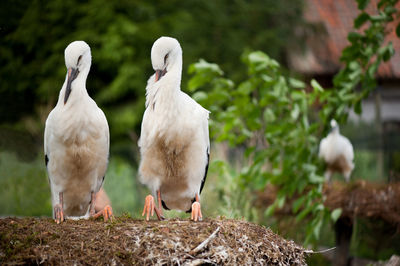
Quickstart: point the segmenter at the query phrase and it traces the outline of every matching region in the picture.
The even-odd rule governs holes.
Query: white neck
[[[88,96],[88,94],[86,88],[86,82],[89,70],[87,69],[89,68],[84,68],[78,75],[76,79],[72,82],[71,87],[71,92],[68,98],[67,103],[65,103],[66,106],[70,106],[75,105],[75,104],[80,102]],[[59,95],[58,101],[57,105],[64,105],[64,101],[67,82],[68,77],[66,75],[66,78],[62,88]]]
[[[333,127],[332,134],[339,135],[340,134],[339,127],[335,127],[334,129]]]
[[[177,105],[177,98],[180,92],[181,79],[182,71],[182,55],[176,57],[174,64],[170,67],[167,73],[157,82],[153,80],[149,81],[149,84],[146,89],[146,108],[150,108],[153,110],[162,110],[162,112],[168,112],[176,109]],[[154,79],[154,76],[151,78]]]

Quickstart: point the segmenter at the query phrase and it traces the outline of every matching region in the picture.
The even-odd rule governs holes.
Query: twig
[[[214,238],[215,238],[216,234],[219,232],[220,228],[219,226],[210,236],[195,248],[189,252],[189,254],[194,255],[198,253],[207,246],[208,243]]]
[[[194,260],[190,262],[185,263],[183,266],[194,266],[208,264],[216,265],[215,263],[209,260],[203,259],[197,259],[195,260]]]
[[[336,249],[336,247],[333,247],[331,248],[319,251],[307,250],[306,249],[305,253],[310,254],[315,254],[328,252],[332,250]]]

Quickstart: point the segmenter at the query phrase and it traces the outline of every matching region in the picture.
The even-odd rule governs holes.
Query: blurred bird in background
[[[323,159],[326,163],[326,167],[325,176],[327,182],[330,182],[330,179],[333,173],[337,172],[343,174],[347,182],[349,182],[351,173],[354,168],[354,162],[353,164],[354,154],[353,147],[350,141],[345,137],[340,134],[339,127],[335,120],[331,120],[331,131],[326,137],[321,140],[319,150],[319,157]]]
[[[103,184],[108,163],[109,151],[109,128],[105,115],[95,102],[88,94],[86,88],[86,81],[91,65],[91,54],[90,47],[83,41],[75,41],[68,45],[65,51],[65,61],[67,69],[67,76],[60,92],[58,101],[55,107],[50,113],[46,121],[44,140],[45,161],[50,183],[52,197],[53,215],[56,222],[60,223],[66,218],[76,219],[92,217],[96,218],[103,215],[105,221],[112,216],[112,210],[110,205],[106,205],[101,211],[95,214],[95,202],[96,194]]]
[[[191,219],[195,221],[202,219],[200,196],[207,175],[210,147],[208,124],[209,112],[186,94],[180,90],[182,66],[182,48],[176,39],[168,37],[161,37],[154,42],[151,52],[151,60],[155,74],[150,77],[146,89],[146,108],[143,118],[139,143],[141,158],[139,169],[139,178],[142,183],[148,186],[152,193],[158,200],[158,206],[155,206],[154,196],[150,195],[146,197],[142,216],[146,215],[146,221],[155,211],[159,220],[163,219],[162,207],[167,210],[174,209],[191,212]]]

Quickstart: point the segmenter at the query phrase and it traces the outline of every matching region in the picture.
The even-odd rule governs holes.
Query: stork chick
[[[321,140],[319,150],[319,157],[321,158],[326,162],[327,168],[325,172],[325,178],[328,183],[333,173],[337,172],[343,174],[347,182],[349,182],[351,173],[354,167],[353,158],[354,160],[354,154],[353,147],[350,141],[345,137],[340,134],[339,130],[339,126],[335,120],[331,120],[331,132],[325,138]]]
[[[182,66],[182,50],[178,41],[170,37],[160,37],[153,45],[151,52],[151,61],[155,74],[150,77],[146,89],[146,109],[143,117],[139,142],[141,158],[139,169],[139,180],[149,188],[158,201],[158,206],[155,205],[154,197],[150,194],[146,198],[142,216],[146,215],[146,220],[149,220],[149,215],[153,215],[155,211],[159,220],[164,219],[162,207],[167,210],[174,209],[191,212],[191,219],[195,221],[202,219],[200,196],[207,173],[210,148],[208,125],[209,112],[186,94],[180,90]]]
[[[53,216],[57,223],[61,223],[65,217],[74,219],[103,216],[106,221],[112,214],[112,209],[108,204],[100,213],[95,213],[95,198],[103,183],[108,163],[109,149],[109,128],[105,115],[95,102],[88,94],[86,88],[86,81],[91,65],[91,54],[90,47],[83,41],[75,41],[68,45],[65,51],[65,62],[67,69],[66,79],[61,89],[56,106],[50,113],[46,121],[44,140],[45,161],[52,194]]]

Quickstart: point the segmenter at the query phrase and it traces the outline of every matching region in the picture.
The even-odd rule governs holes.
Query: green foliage
[[[45,167],[43,157],[34,160],[30,162],[21,162],[16,159],[15,155],[11,153],[1,152],[0,155],[0,186],[3,190],[0,194],[0,215],[34,216],[51,216],[52,212],[51,205],[51,196],[47,176],[46,178]]]
[[[397,0],[382,0],[377,3],[378,15],[371,15],[367,13],[366,8],[369,1],[363,0],[357,0],[361,12],[354,21],[354,28],[359,29],[364,25],[368,26],[361,32],[353,32],[349,33],[348,38],[350,45],[343,50],[341,60],[346,66],[334,77],[334,86],[333,95],[326,99],[326,103],[337,108],[334,114],[332,109],[325,115],[338,117],[344,123],[347,119],[346,109],[354,107],[354,111],[359,114],[361,113],[361,101],[368,96],[371,91],[376,87],[375,75],[380,64],[387,61],[393,56],[394,52],[393,44],[390,42],[387,44],[383,45],[384,38],[386,33],[386,25],[394,20],[394,16],[399,12],[395,7]],[[363,88],[357,91],[357,87]]]
[[[1,189],[0,198],[0,216],[10,215],[25,216],[52,216],[51,198],[51,194],[42,153],[32,160],[27,163],[17,159],[13,153],[5,152],[0,152],[0,185]],[[116,215],[128,212],[134,217],[139,217],[139,210],[143,207],[144,192],[138,182],[136,176],[136,170],[129,163],[124,160],[114,156],[109,163],[104,186],[107,193],[112,203],[113,210]]]
[[[292,205],[292,210],[296,215],[296,222],[306,221],[307,229],[306,244],[319,238],[321,228],[324,222],[331,221],[335,222],[341,215],[341,209],[336,209],[331,212],[325,208],[323,203],[322,186],[324,181],[317,156],[319,142],[331,119],[335,118],[342,122],[346,121],[348,108],[355,105],[356,111],[360,111],[361,102],[375,86],[374,76],[380,63],[389,59],[393,53],[392,44],[382,46],[385,24],[393,19],[393,1],[384,0],[379,3],[380,17],[361,15],[354,21],[357,28],[369,20],[370,26],[362,33],[349,33],[351,45],[344,50],[342,59],[346,66],[334,79],[334,89],[324,90],[315,80],[311,80],[310,89],[306,91],[304,82],[284,75],[279,63],[261,51],[246,53],[241,57],[248,70],[248,76],[240,82],[236,82],[223,76],[223,71],[216,65],[202,60],[190,66],[189,71],[193,76],[189,82],[189,90],[195,91],[194,96],[202,105],[211,111],[211,136],[218,141],[225,141],[236,148],[245,147],[244,155],[246,159],[240,163],[241,170],[232,176],[233,182],[237,182],[240,188],[249,195],[264,189],[266,185],[273,184],[279,188],[275,202],[266,209],[264,215],[269,216],[276,210],[284,206],[288,199],[297,196]],[[319,101],[321,108],[317,113],[314,107]],[[360,1],[360,7],[365,8],[366,2]],[[362,90],[356,90],[357,85],[361,85]],[[208,89],[207,94],[199,90]],[[222,170],[227,167],[219,163]]]
[[[283,207],[287,199],[295,195],[300,195],[307,189],[306,193],[298,198],[293,206],[298,222],[311,215],[313,219],[309,224],[309,235],[318,238],[323,219],[327,218],[328,213],[321,201],[324,178],[317,173],[318,165],[316,156],[318,145],[318,140],[315,136],[320,124],[309,122],[309,113],[315,101],[324,91],[316,81],[312,81],[314,88],[309,94],[304,91],[305,85],[302,81],[292,78],[285,77],[278,62],[261,52],[253,52],[244,55],[242,59],[248,68],[248,78],[236,85],[233,81],[222,77],[222,71],[214,64],[210,64],[202,61],[191,66],[189,70],[194,75],[189,83],[193,90],[200,89],[207,84],[210,89],[207,96],[199,99],[200,103],[211,111],[213,118],[210,124],[213,138],[219,141],[227,141],[233,146],[242,146],[247,147],[244,152],[246,160],[237,176],[233,177],[243,191],[262,190],[268,183],[280,187],[275,203],[266,210],[265,215],[271,215],[275,209]],[[222,169],[227,168],[221,163]]]

